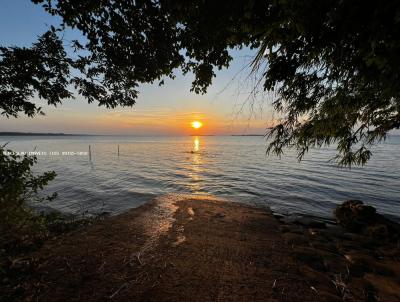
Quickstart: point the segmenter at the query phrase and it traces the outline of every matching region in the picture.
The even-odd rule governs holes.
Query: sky
[[[254,102],[248,98],[252,85],[248,66],[255,52],[245,48],[244,50],[232,50],[233,62],[229,68],[218,72],[206,95],[198,95],[190,91],[193,74],[183,76],[178,69],[174,80],[166,80],[164,86],[152,85],[147,84],[140,87],[140,93],[135,106],[127,108],[118,107],[114,109],[107,109],[94,103],[89,104],[81,97],[65,101],[58,107],[49,106],[39,99],[33,99],[35,103],[42,105],[46,115],[30,118],[23,115],[17,118],[7,118],[0,115],[0,131],[81,133],[94,134],[149,135],[184,135],[197,134],[206,135],[255,134],[264,134],[266,128],[270,126],[273,115],[270,104],[270,98],[266,96],[257,98]],[[0,6],[0,46],[29,46],[36,40],[37,36],[45,32],[52,24],[57,25],[60,20],[45,12],[41,6],[33,4],[30,0],[2,0]],[[190,123],[195,120],[203,122],[203,127],[197,130],[190,127]],[[66,33],[64,39],[76,39],[80,35],[76,32],[71,31]]]

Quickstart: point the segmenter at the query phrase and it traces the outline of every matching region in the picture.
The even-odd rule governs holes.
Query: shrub
[[[20,252],[30,247],[45,237],[47,234],[46,222],[44,217],[39,215],[35,215],[29,205],[33,203],[45,200],[51,200],[56,197],[56,193],[50,196],[42,197],[39,193],[47,183],[56,177],[56,172],[46,172],[40,175],[35,175],[32,171],[32,167],[36,164],[37,160],[36,156],[20,155],[10,150],[6,150],[4,146],[0,146],[0,266],[4,269],[3,265],[8,255]]]

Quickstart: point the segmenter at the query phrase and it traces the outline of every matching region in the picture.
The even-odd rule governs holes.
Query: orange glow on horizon
[[[198,129],[202,127],[203,126],[202,122],[197,121],[193,121],[192,123],[191,121],[191,127],[195,129]]]
[[[80,116],[75,114],[70,118],[76,120],[79,116],[79,121],[83,121],[78,126],[85,125],[84,131],[96,133],[138,135],[168,135],[175,136],[186,135],[224,135],[250,133],[264,133],[265,127],[269,126],[273,123],[266,124],[265,121],[253,121],[250,128],[248,120],[239,120],[232,121],[230,117],[223,116],[210,112],[184,111],[175,111],[148,109],[150,110],[140,110],[130,111],[126,110],[114,111],[108,111],[98,116],[92,116],[90,120],[84,115]]]

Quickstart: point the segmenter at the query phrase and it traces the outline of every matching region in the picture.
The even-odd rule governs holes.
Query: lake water
[[[170,193],[181,194],[212,195],[234,201],[269,206],[278,212],[287,213],[304,213],[324,217],[331,217],[334,206],[348,199],[359,199],[377,208],[381,212],[400,220],[400,136],[392,136],[384,143],[373,148],[373,157],[366,166],[349,169],[341,169],[329,161],[335,154],[334,149],[319,149],[310,151],[305,160],[299,163],[294,153],[290,151],[280,159],[273,156],[265,156],[266,143],[264,137],[143,137],[121,136],[2,136],[0,143],[9,142],[8,147],[19,152],[47,152],[47,155],[39,155],[36,171],[54,170],[57,174],[56,179],[47,187],[46,192],[58,192],[58,198],[48,205],[66,212],[74,213],[107,211],[115,214],[140,205],[157,196]],[[60,152],[84,152],[81,154],[64,155]],[[92,158],[85,154],[91,145]],[[116,153],[119,144],[120,156]]]

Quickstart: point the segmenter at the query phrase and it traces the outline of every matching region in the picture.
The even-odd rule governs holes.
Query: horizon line
[[[181,137],[188,136],[265,136],[265,134],[250,133],[248,134],[169,134],[171,135],[165,134],[104,134],[82,133],[75,133],[53,132],[30,132],[8,131],[0,131],[0,136],[161,136],[159,137],[166,136],[183,136]]]

